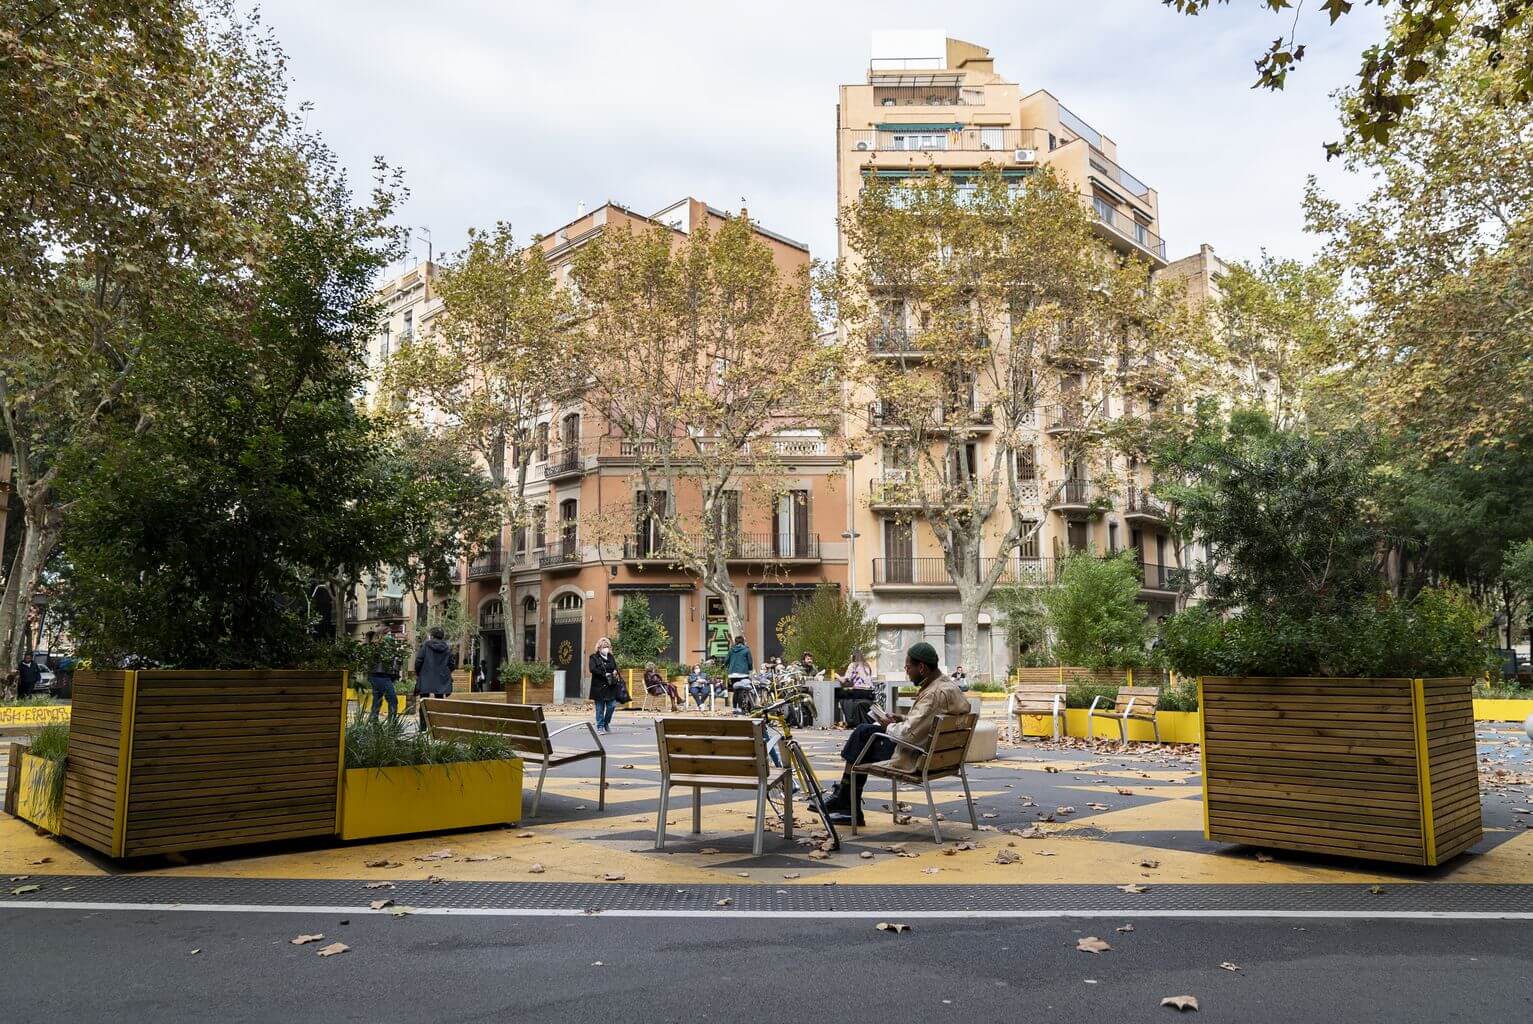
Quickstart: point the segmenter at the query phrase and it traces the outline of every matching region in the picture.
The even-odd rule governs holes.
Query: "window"
[[[773,554],[779,557],[806,557],[808,553],[808,538],[809,520],[808,516],[809,494],[808,490],[791,490],[778,496],[776,500],[775,522],[776,528],[773,540]]]
[[[523,649],[524,660],[531,662],[537,660],[537,628],[538,606],[536,598],[529,596],[523,600]]]
[[[580,436],[580,415],[572,413],[565,416],[561,422],[560,436],[561,444],[566,450],[572,450],[578,447]]]
[[[404,321],[401,339],[402,343],[407,344],[413,340],[413,310],[406,310],[404,313]]]
[[[380,364],[388,360],[391,353],[391,329],[389,323],[384,323],[379,348],[379,360]]]
[[[1036,449],[1031,446],[1020,448],[1016,453],[1017,475],[1019,482],[1034,482],[1037,478],[1037,462]]]
[[[972,487],[977,485],[979,476],[977,466],[977,451],[975,443],[967,443],[960,446],[954,445],[949,447],[948,460],[949,485],[957,487]]]
[[[1116,209],[1111,203],[1099,196],[1093,196],[1093,206],[1100,219],[1108,225],[1115,225]]]
[[[948,148],[948,135],[944,132],[894,134],[892,148],[896,150],[944,150]]]
[[[1071,521],[1067,524],[1067,541],[1069,549],[1073,553],[1087,551],[1089,546],[1088,526],[1085,522]]]
[[[721,536],[725,549],[733,551],[738,550],[740,535],[740,495],[738,491],[727,490],[718,495],[718,518]]]
[[[565,557],[573,557],[577,539],[577,526],[578,504],[577,499],[566,499],[560,503],[560,534],[562,553]]]
[[[1109,522],[1108,527],[1109,538],[1108,543],[1108,550],[1110,554],[1116,554],[1118,551],[1118,523],[1114,522]]]
[[[892,583],[913,582],[913,538],[912,523],[890,518],[883,521],[885,564],[882,582]]]
[[[525,554],[527,541],[527,531],[525,526],[517,526],[513,532],[513,549],[518,560]]]
[[[635,556],[643,558],[659,553],[663,550],[663,536],[660,522],[670,511],[669,497],[665,491],[647,492],[642,490],[635,493]]]
[[[534,550],[541,551],[545,548],[545,526],[547,510],[545,506],[539,505],[532,508],[533,542]]]
[[[1037,523],[1031,520],[1026,520],[1021,523],[1022,539],[1019,546],[1019,558],[1026,560],[1036,560],[1040,557],[1039,548],[1039,533],[1036,529]]]
[[[535,432],[536,461],[547,462],[549,455],[549,423],[543,422],[537,425]]]

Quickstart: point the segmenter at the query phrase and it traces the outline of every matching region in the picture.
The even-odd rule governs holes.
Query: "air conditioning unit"
[[[856,143],[856,149],[860,151],[866,151],[870,148],[870,144],[864,140]]]
[[[1014,151],[1014,158],[1015,162],[1036,162],[1036,150],[1032,148],[1019,148]]]

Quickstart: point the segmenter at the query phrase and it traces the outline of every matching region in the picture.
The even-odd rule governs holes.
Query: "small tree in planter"
[[[1212,556],[1194,567],[1209,602],[1175,616],[1163,631],[1163,651],[1172,668],[1200,679],[1203,730],[1205,833],[1210,839],[1425,865],[1438,864],[1476,844],[1482,834],[1469,677],[1488,663],[1483,618],[1462,591],[1426,589],[1408,602],[1390,596],[1379,560],[1382,539],[1370,501],[1369,445],[1364,437],[1275,430],[1261,414],[1237,414],[1223,424],[1206,415],[1192,440],[1167,444],[1159,456],[1182,484],[1166,488]]]
[[[1048,625],[1054,635],[1053,649],[1061,664],[1096,669],[1118,669],[1139,667],[1146,663],[1149,632],[1144,606],[1137,600],[1141,585],[1140,572],[1131,553],[1126,551],[1113,558],[1101,558],[1088,554],[1077,554],[1065,559],[1056,584],[1041,593],[1041,601],[1048,614]]]
[[[839,671],[850,663],[853,650],[870,651],[875,641],[876,625],[867,619],[863,605],[854,599],[844,598],[835,586],[818,587],[811,600],[800,602],[779,627],[786,660],[797,661],[806,650],[813,655],[816,665],[828,670]]]
[[[641,594],[631,594],[624,597],[617,619],[616,635],[613,641],[614,653],[623,665],[642,665],[657,658],[669,645],[670,639],[662,622],[649,613],[648,599]]]

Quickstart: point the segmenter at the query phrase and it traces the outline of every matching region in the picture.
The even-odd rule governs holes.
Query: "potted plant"
[[[347,724],[339,834],[343,840],[467,828],[520,821],[523,767],[506,737],[476,732],[461,740],[437,738],[423,732],[406,732],[402,722],[371,722],[359,715]]]
[[[17,816],[55,835],[63,831],[61,826],[66,762],[70,727],[66,724],[50,724],[38,730],[22,755],[18,777]]]
[[[1426,865],[1441,863],[1474,845],[1482,835],[1470,683],[1488,664],[1482,613],[1466,593],[1450,587],[1395,594],[1381,569],[1387,539],[1377,524],[1369,440],[1353,434],[1320,435],[1275,429],[1261,414],[1235,414],[1226,425],[1205,417],[1194,435],[1161,452],[1167,496],[1181,507],[1182,520],[1214,556],[1191,567],[1207,600],[1168,621],[1161,650],[1174,671],[1199,679],[1206,836],[1246,844]]]

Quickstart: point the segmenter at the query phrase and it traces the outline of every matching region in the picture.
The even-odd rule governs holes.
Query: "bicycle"
[[[810,693],[801,690],[783,696],[752,711],[752,717],[761,717],[766,724],[768,749],[780,751],[785,758],[785,765],[797,781],[789,783],[796,793],[801,791],[828,833],[831,851],[840,848],[839,834],[825,806],[826,797],[813,767],[800,745],[793,737],[790,721],[790,712],[807,709],[812,721],[813,698]],[[775,813],[782,817],[786,808],[780,805],[781,796],[775,798],[770,791],[766,796]]]

